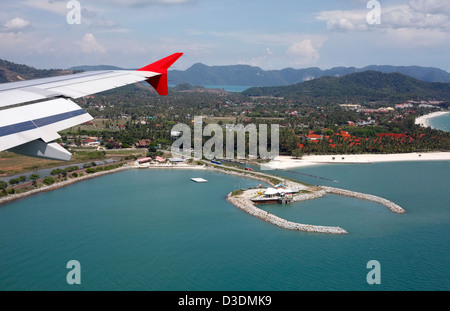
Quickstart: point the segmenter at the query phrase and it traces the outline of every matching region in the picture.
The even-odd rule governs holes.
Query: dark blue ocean
[[[0,206],[0,290],[234,290],[377,290],[394,291],[419,290],[450,291],[450,191],[449,183],[450,161],[347,165],[323,165],[272,173],[297,179],[312,184],[324,184],[378,195],[394,201],[405,209],[407,213],[399,215],[376,203],[332,195],[319,199],[285,206],[272,204],[263,208],[290,220],[311,224],[340,226],[349,231],[348,235],[315,234],[282,229],[247,214],[227,202],[224,196],[235,189],[258,185],[258,181],[201,170],[181,170],[167,169],[129,170],[81,182],[67,187]],[[66,278],[71,269],[65,266],[71,259],[80,262],[81,285],[69,285]],[[378,260],[381,284],[369,285],[366,278],[371,269],[365,267],[370,260]],[[207,178],[208,183],[193,183],[191,177]],[[298,174],[308,174],[338,181],[334,182]]]

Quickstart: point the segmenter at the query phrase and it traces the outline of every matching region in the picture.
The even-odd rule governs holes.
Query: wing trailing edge
[[[72,157],[72,154],[59,144],[55,142],[50,143],[46,143],[42,140],[38,139],[10,149],[10,151],[20,154],[39,158],[56,160],[63,161],[70,161]]]
[[[167,72],[169,67],[183,55],[183,53],[175,53],[151,64],[134,71],[119,70],[107,71],[94,71],[71,75],[0,84],[0,151],[6,150],[30,156],[67,161],[71,159],[71,154],[65,149],[53,141],[60,138],[58,132],[93,119],[88,113],[69,99],[74,99],[130,84],[145,81],[152,85],[160,95],[168,95]],[[39,103],[25,104],[33,101],[40,101]],[[19,104],[23,106],[12,107]]]

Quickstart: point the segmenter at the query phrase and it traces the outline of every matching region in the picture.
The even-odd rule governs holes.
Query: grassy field
[[[107,123],[108,122],[109,122],[115,126],[125,125],[128,120],[126,119],[110,120],[112,119],[94,119],[93,121],[92,119],[92,124],[88,124],[84,123],[64,130],[59,133],[63,133],[62,134],[70,132],[76,132],[85,130],[86,131],[115,131],[114,129],[110,129],[105,127]]]
[[[40,159],[24,156],[9,152],[0,152],[0,176],[9,176],[21,173],[38,169],[49,168],[55,166],[60,165],[61,161],[56,161],[50,160]]]
[[[142,150],[106,150],[105,152],[90,150],[81,150],[71,151],[73,155],[71,161],[67,162],[35,158],[21,155],[10,152],[0,152],[0,176],[4,177],[23,173],[35,170],[57,167],[63,165],[69,165],[79,163],[95,161],[113,158],[115,160],[120,160],[126,157],[134,156],[141,157],[146,155],[147,149]]]

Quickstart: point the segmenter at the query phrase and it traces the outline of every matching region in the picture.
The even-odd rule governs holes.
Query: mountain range
[[[255,86],[278,86],[289,85],[311,80],[326,76],[338,77],[354,73],[368,71],[376,71],[384,73],[390,73],[397,72],[425,82],[450,82],[450,73],[438,68],[414,66],[391,66],[387,65],[383,66],[372,65],[361,68],[351,67],[336,67],[324,70],[314,67],[299,69],[287,68],[279,70],[264,70],[259,67],[244,65],[209,66],[198,63],[183,71],[179,70],[169,70],[169,84],[175,85],[183,83],[188,83],[192,85],[224,85]],[[72,67],[67,70],[80,70],[84,71],[97,70],[119,70],[123,68],[112,66],[101,65],[97,66],[82,66]]]
[[[278,86],[289,85],[311,80],[326,76],[339,77],[354,73],[369,71],[376,71],[384,73],[390,73],[397,72],[425,82],[450,82],[450,73],[437,68],[414,66],[379,66],[373,65],[362,68],[348,67],[337,67],[330,69],[324,70],[315,67],[300,69],[287,68],[280,70],[262,70],[261,68],[247,65],[213,66],[208,66],[200,63],[196,63],[185,71],[174,70],[170,71],[169,75],[170,83],[175,85],[182,83],[187,83],[195,85],[228,85],[251,86]]]
[[[253,96],[270,96],[292,98],[305,101],[318,100],[326,102],[333,102],[345,98],[363,101],[427,99],[450,101],[450,74],[440,69],[414,66],[401,67],[397,66],[370,66],[359,69],[352,67],[338,67],[327,70],[322,70],[318,68],[296,69],[289,68],[281,70],[265,71],[259,68],[245,65],[225,66],[208,66],[201,64],[196,64],[184,71],[173,70],[169,72],[169,83],[173,85],[231,85],[250,86],[243,94]],[[43,70],[2,60],[0,60],[0,83],[74,73],[79,71],[90,70],[116,70],[122,68],[111,66],[87,66],[73,67],[65,70],[57,69]]]
[[[192,85],[222,85],[257,86],[281,86],[290,85],[319,78],[324,76],[339,77],[354,73],[369,71],[376,71],[384,73],[400,73],[419,80],[427,82],[450,82],[450,73],[441,69],[432,67],[410,66],[391,66],[387,65],[383,66],[372,65],[361,68],[351,67],[336,67],[324,70],[314,67],[301,69],[287,68],[279,70],[264,70],[258,67],[246,65],[210,66],[198,63],[183,71],[179,70],[169,70],[169,84],[174,85],[184,83],[188,83]],[[78,66],[69,68],[65,70],[59,69],[38,69],[25,65],[20,65],[15,63],[0,59],[0,82],[5,82],[71,73],[81,71],[104,70],[120,70],[124,68],[108,65],[86,66]]]

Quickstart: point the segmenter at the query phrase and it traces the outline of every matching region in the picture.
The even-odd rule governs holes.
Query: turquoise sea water
[[[258,181],[206,171],[165,169],[161,170],[130,170],[85,181],[58,190],[29,197],[0,207],[0,290],[304,290],[450,290],[450,248],[448,238],[450,234],[450,193],[449,183],[450,161],[428,162],[381,163],[368,165],[323,165],[273,173],[298,179],[311,184],[324,184],[379,195],[395,202],[407,210],[406,214],[398,215],[375,203],[332,195],[316,200],[288,205],[268,205],[263,208],[288,219],[304,223],[342,226],[349,231],[349,235],[334,235],[307,233],[282,229],[250,216],[227,202],[224,196],[236,188],[258,185]],[[379,260],[381,267],[381,285],[369,285],[365,279],[370,270],[366,266],[369,260]],[[78,260],[81,265],[81,285],[67,285],[68,260]],[[297,172],[338,180],[338,183],[304,176]],[[193,183],[191,177],[207,178],[208,183]]]
[[[432,117],[429,121],[431,127],[434,128],[449,132],[450,132],[450,113],[449,113],[433,118]]]

